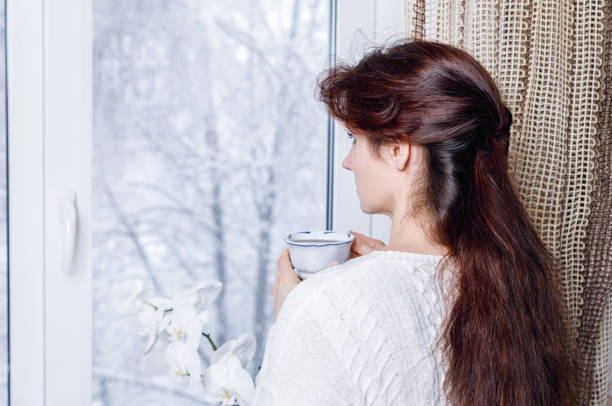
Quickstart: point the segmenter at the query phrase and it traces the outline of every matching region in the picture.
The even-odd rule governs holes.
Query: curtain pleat
[[[610,371],[609,362],[612,334],[612,145],[612,2],[604,0],[600,2],[593,2],[593,7],[579,14],[581,23],[578,30],[578,36],[588,38],[581,48],[582,68],[599,77],[588,90],[593,99],[584,97],[595,110],[593,116],[588,116],[588,124],[592,124],[595,143],[593,154],[593,182],[589,221],[586,234],[583,263],[586,271],[583,284],[583,292],[584,302],[579,325],[579,345],[583,350],[586,361],[582,379],[590,386],[584,392],[585,401],[590,398],[592,405],[604,405],[608,394],[612,388],[608,388]]]

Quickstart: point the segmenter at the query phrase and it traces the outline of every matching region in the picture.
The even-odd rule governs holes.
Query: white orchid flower
[[[111,302],[115,310],[118,315],[129,315],[136,314],[141,311],[145,305],[144,299],[151,293],[153,286],[149,281],[138,279],[133,279],[122,282],[114,287],[111,296]]]
[[[241,362],[236,355],[229,355],[220,362],[213,364],[205,371],[204,383],[206,400],[210,402],[220,402],[225,406],[232,405],[237,402],[242,406],[248,406],[254,395],[255,388],[251,375],[241,366]]]
[[[196,350],[187,346],[183,341],[172,341],[166,349],[165,354],[166,360],[171,368],[171,373],[179,380],[187,376],[189,376],[191,386],[195,386],[202,383],[201,370],[201,362],[200,357]]]
[[[231,340],[225,343],[215,351],[212,354],[210,360],[211,364],[222,363],[229,357],[234,356],[240,361],[242,368],[245,368],[253,356],[255,351],[255,338],[251,333],[246,333],[241,335],[238,339]]]
[[[206,307],[210,306],[218,296],[223,286],[221,282],[215,280],[211,281],[199,280],[200,281],[191,282],[183,286],[181,293],[173,301],[178,302],[187,303],[196,308],[200,303],[204,303]]]
[[[210,319],[211,315],[210,311],[204,310],[198,314],[195,308],[189,305],[174,303],[172,312],[170,312],[170,322],[166,329],[172,340],[186,340],[188,346],[196,350],[198,349],[202,336],[203,329]]]
[[[144,351],[144,355],[148,354],[155,344],[156,343],[159,332],[167,328],[170,322],[170,316],[171,302],[165,298],[159,297],[154,297],[149,299],[144,302],[148,305],[139,313],[139,318],[144,327],[144,329],[138,334],[148,336],[148,340]]]
[[[166,329],[168,333],[173,340],[180,340],[184,339],[186,335],[185,332],[188,324],[197,317],[197,312],[195,308],[188,304],[172,302],[172,311],[170,315],[170,322]]]

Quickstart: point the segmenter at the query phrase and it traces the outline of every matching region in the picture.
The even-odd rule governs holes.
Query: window
[[[156,284],[158,294],[171,296],[180,283],[198,279],[217,279],[225,284],[209,332],[217,345],[247,332],[256,335],[258,347],[249,372],[256,375],[273,315],[271,288],[285,234],[311,228],[352,229],[385,240],[390,224],[385,216],[369,216],[361,212],[352,174],[340,166],[350,147],[339,123],[332,122],[313,95],[318,74],[329,66],[331,49],[343,61],[353,60],[369,41],[402,34],[403,3],[378,0],[341,1],[331,0],[272,1],[234,0],[223,2],[174,1],[67,0],[62,2],[8,0],[6,23],[7,120],[8,230],[10,301],[10,404],[112,405],[201,404],[201,393],[172,380],[160,348],[143,357],[145,339],[138,335],[138,320],[116,318],[109,298],[114,288],[129,278],[149,278]],[[57,211],[71,199],[74,192],[78,231],[74,243]],[[67,247],[76,249],[70,262]]]
[[[327,0],[291,1],[158,2],[95,0],[93,4],[93,291],[93,397],[100,405],[129,404],[200,404],[198,393],[170,380],[162,349],[141,356],[147,338],[138,336],[139,325],[108,312],[108,299],[114,287],[131,278],[150,278],[159,294],[169,298],[180,283],[200,279],[217,279],[225,285],[216,302],[216,318],[209,332],[218,345],[249,331],[256,336],[257,348],[250,372],[255,376],[261,363],[267,330],[273,321],[273,305],[269,287],[274,280],[277,257],[284,248],[283,236],[295,231],[326,228],[328,116],[313,96],[317,74],[328,66],[330,4]],[[202,355],[206,358],[211,348],[204,339]]]

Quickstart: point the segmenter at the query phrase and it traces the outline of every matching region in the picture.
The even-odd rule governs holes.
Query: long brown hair
[[[503,102],[494,81],[486,70],[464,50],[437,42],[414,41],[373,48],[355,65],[340,64],[329,69],[319,80],[317,92],[330,114],[351,128],[362,130],[376,155],[381,144],[402,141],[423,145],[427,154],[426,177],[422,197],[433,218],[432,237],[450,249],[444,268],[452,269],[455,275],[454,300],[438,341],[447,366],[444,388],[448,400],[455,405],[571,405],[575,403],[575,347],[570,328],[566,325],[567,311],[555,273],[557,264],[537,234],[513,188],[507,172],[509,137],[512,115]]]

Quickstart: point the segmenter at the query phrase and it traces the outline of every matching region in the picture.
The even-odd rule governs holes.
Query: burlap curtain
[[[543,239],[562,265],[559,277],[569,306],[577,344],[584,357],[580,386],[582,405],[605,405],[608,389],[608,365],[612,325],[612,112],[611,0],[405,0],[406,30],[409,38],[434,40],[459,46],[474,55],[493,75],[513,116],[510,150],[510,169],[517,189]]]

